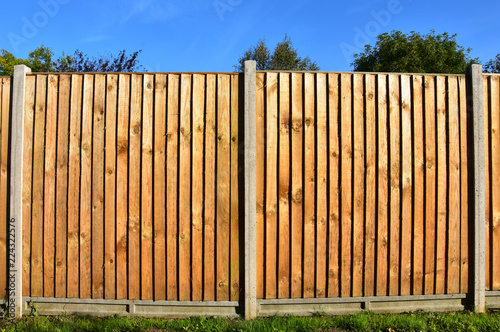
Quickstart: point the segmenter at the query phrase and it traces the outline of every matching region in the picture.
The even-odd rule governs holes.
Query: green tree
[[[485,72],[490,73],[500,73],[500,53],[498,54],[497,54],[495,58],[488,61],[484,66],[484,68]]]
[[[474,63],[479,63],[478,59],[472,59],[469,54],[471,49],[460,46],[456,41],[456,34],[450,35],[446,32],[442,34],[436,34],[433,29],[431,32],[425,35],[413,31],[408,35],[398,31],[380,34],[377,38],[377,42],[374,46],[366,45],[363,53],[354,55],[354,62],[350,64],[354,67],[354,71],[381,72],[402,72],[425,73],[452,73],[459,74],[463,73],[468,66]]]
[[[276,45],[273,53],[271,53],[266,43],[265,39],[261,39],[256,45],[251,47],[243,53],[242,57],[238,58],[238,63],[233,67],[239,72],[244,71],[244,63],[248,60],[255,60],[256,64],[257,70],[283,70],[306,71],[316,71],[320,69],[318,65],[308,57],[303,58],[299,57],[298,52],[293,46],[293,44],[289,37],[286,34],[284,40]]]

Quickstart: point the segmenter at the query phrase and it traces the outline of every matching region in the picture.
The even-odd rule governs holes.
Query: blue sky
[[[323,0],[298,1],[230,0],[54,0],[4,1],[0,39],[0,48],[6,49],[19,57],[27,57],[29,51],[43,44],[53,49],[57,56],[63,51],[71,54],[77,49],[94,56],[110,53],[116,54],[124,48],[128,53],[142,49],[139,61],[148,71],[177,72],[209,71],[234,71],[233,66],[242,53],[261,38],[265,38],[271,48],[288,34],[301,56],[307,56],[316,61],[323,71],[350,71],[353,54],[361,51],[364,44],[373,44],[378,33],[394,30],[400,30],[406,33],[413,31],[426,33],[433,29],[438,33],[446,32],[458,34],[457,40],[460,45],[472,48],[471,56],[486,62],[500,52],[500,0],[453,1],[407,0]]]

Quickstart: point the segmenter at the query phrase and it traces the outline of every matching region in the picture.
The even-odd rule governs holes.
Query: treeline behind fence
[[[495,188],[500,165],[495,154],[500,141],[500,75],[479,75],[482,107],[478,104],[473,75],[434,75],[371,73],[256,72],[248,62],[247,73],[179,74],[21,74],[0,78],[0,265],[0,297],[7,297],[14,280],[23,290],[16,293],[17,314],[28,311],[27,301],[37,304],[41,313],[88,312],[99,306],[101,312],[180,316],[197,314],[234,315],[245,313],[246,317],[289,313],[379,311],[396,311],[413,309],[460,310],[472,303],[476,310],[497,305],[500,288],[498,215],[500,198]],[[7,234],[22,220],[22,250]],[[483,121],[484,141],[476,142],[477,119]],[[484,184],[476,182],[478,165],[486,168]],[[485,163],[477,160],[478,147],[485,149]],[[486,237],[477,241],[478,227],[483,227]],[[15,264],[9,264],[9,254],[17,254]],[[486,222],[474,217],[482,209]],[[479,207],[481,189],[486,198]],[[15,160],[22,160],[22,168],[16,168]],[[21,132],[18,124],[20,113],[23,119]],[[12,186],[22,179],[22,189]]]

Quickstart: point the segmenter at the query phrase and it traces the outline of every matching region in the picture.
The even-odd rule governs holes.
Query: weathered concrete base
[[[49,298],[29,297],[23,297],[23,314],[30,314],[33,305],[39,315],[83,314],[102,316],[116,315],[134,315],[148,317],[182,318],[196,316],[216,316],[234,318],[241,317],[237,311],[240,303],[231,301],[217,302],[213,301],[209,302],[173,301],[125,300],[80,299]]]
[[[313,315],[319,312],[331,315],[351,314],[367,310],[377,313],[394,313],[420,310],[429,311],[461,311],[465,309],[466,294],[456,294],[452,295],[430,295],[398,296],[376,297],[331,298],[323,299],[292,299],[270,300],[258,300],[258,311],[259,316],[291,315],[297,315],[304,316]]]
[[[500,309],[500,291],[486,291],[485,294],[485,305],[487,310],[490,309]]]

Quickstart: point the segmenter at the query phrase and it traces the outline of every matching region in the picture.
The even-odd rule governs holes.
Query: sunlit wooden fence
[[[474,220],[474,180],[473,139],[470,76],[446,75],[254,71],[253,81],[241,73],[115,73],[69,74],[45,73],[25,75],[22,170],[9,163],[14,152],[9,146],[16,129],[8,129],[13,117],[14,79],[0,76],[0,295],[0,299],[8,297],[9,273],[19,264],[22,274],[22,298],[39,304],[40,313],[91,312],[128,313],[177,316],[199,314],[239,315],[247,297],[255,297],[256,315],[325,312],[353,312],[364,309],[390,311],[429,308],[439,310],[462,310],[476,291],[478,257],[485,259],[485,289],[489,291],[489,307],[499,304],[500,278],[499,216],[500,138],[500,75],[483,75],[485,173],[486,256],[475,255],[473,239],[482,220]],[[9,263],[9,202],[22,199],[22,254],[13,265]],[[245,215],[247,178],[255,184],[256,215]],[[256,129],[254,162],[243,139],[247,125]],[[16,171],[23,178],[22,198],[13,195],[9,182]],[[256,252],[249,251],[246,226],[256,227]],[[247,109],[247,83],[256,93],[255,109]],[[255,124],[245,122],[246,112],[254,112]],[[256,265],[247,265],[249,256],[255,258]]]

